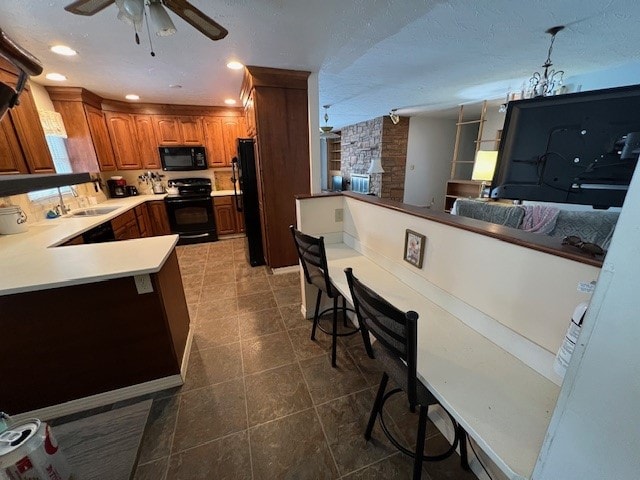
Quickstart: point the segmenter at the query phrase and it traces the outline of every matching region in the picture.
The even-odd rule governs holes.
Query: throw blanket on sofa
[[[558,208],[540,205],[528,205],[520,207],[524,209],[524,216],[521,224],[519,228],[525,231],[547,235],[551,233],[556,226],[556,222],[560,211]]]

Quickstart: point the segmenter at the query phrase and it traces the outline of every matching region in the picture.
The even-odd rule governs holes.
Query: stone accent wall
[[[409,118],[403,116],[398,125],[393,125],[389,118],[385,116],[348,126],[341,129],[341,173],[344,179],[349,180],[352,174],[366,174],[371,162],[375,159],[380,158],[385,172],[384,174],[372,174],[370,180],[370,191],[379,197],[402,201],[403,199],[409,122]]]

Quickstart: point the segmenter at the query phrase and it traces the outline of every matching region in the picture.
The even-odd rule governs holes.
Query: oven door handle
[[[165,202],[169,204],[180,203],[192,203],[205,201],[205,202],[210,198],[208,197],[197,197],[199,198],[195,198],[173,199],[165,199]]]
[[[193,239],[194,238],[202,238],[207,237],[211,235],[210,233],[204,233],[202,234],[196,234],[192,235],[186,234],[180,234],[180,237],[183,238]]]

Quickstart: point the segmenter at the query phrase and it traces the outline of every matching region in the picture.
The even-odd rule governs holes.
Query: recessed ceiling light
[[[229,98],[224,100],[224,103],[228,105],[234,105],[236,104],[236,100],[231,98]]]
[[[178,84],[172,84],[168,86],[170,87],[168,88],[178,89],[182,88],[182,85]]]
[[[140,99],[139,95],[133,94],[128,94],[124,97],[128,100],[138,100]]]
[[[77,55],[77,51],[65,45],[54,45],[49,49],[53,52],[60,55],[67,56],[73,56]]]
[[[227,63],[227,67],[230,69],[237,70],[243,69],[244,67],[245,66],[241,63],[237,61],[229,61],[231,62]]]
[[[67,80],[67,77],[59,73],[47,73],[45,77],[46,79],[56,81],[63,81]]]

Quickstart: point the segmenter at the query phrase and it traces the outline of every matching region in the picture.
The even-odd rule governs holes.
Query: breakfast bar
[[[402,311],[415,310],[418,314],[417,375],[443,406],[467,432],[485,464],[498,475],[513,479],[531,479],[560,390],[561,380],[552,370],[555,349],[562,339],[572,303],[581,300],[575,286],[580,281],[596,279],[599,272],[591,260],[578,261],[543,252],[552,245],[543,245],[537,250],[518,245],[526,238],[508,242],[453,225],[445,225],[438,215],[423,211],[419,216],[402,209],[402,204],[348,194],[298,198],[298,227],[306,233],[324,236],[330,277],[334,285],[347,300],[351,298],[344,270],[349,266],[360,280]],[[422,270],[403,261],[403,245],[406,228],[426,235],[426,249]],[[431,420],[451,439],[453,434],[441,411],[430,411]],[[314,294],[305,286],[306,311],[310,312]],[[481,230],[481,222],[461,221],[461,225]],[[482,257],[470,255],[471,243],[485,253]],[[555,282],[541,282],[548,274]],[[548,308],[561,310],[552,315]]]

